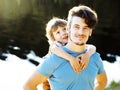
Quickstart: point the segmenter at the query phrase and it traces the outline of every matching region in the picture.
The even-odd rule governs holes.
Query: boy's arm
[[[96,51],[96,47],[94,45],[88,44],[86,45],[87,51],[86,53],[90,56],[92,56]]]
[[[52,45],[50,51],[52,52],[58,56],[65,59],[65,60],[69,61],[73,69],[76,73],[79,73],[81,71],[80,66],[80,64],[79,59],[77,59],[63,50],[63,49],[58,46],[54,45]]]
[[[81,68],[84,69],[86,68],[89,62],[90,57],[96,52],[96,47],[94,45],[88,44],[86,46],[87,52],[78,56],[77,58],[81,58],[81,62],[82,64]]]

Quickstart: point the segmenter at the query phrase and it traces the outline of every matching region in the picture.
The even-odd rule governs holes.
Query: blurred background
[[[0,0],[0,58],[4,58],[2,55],[3,52],[15,54],[21,58],[26,58],[26,54],[31,50],[33,50],[37,55],[41,57],[45,55],[48,51],[48,47],[49,47],[47,40],[45,36],[45,26],[48,21],[49,20],[54,16],[55,16],[66,19],[67,18],[68,10],[74,6],[76,5],[83,4],[87,5],[94,9],[97,13],[98,14],[99,22],[96,28],[93,33],[93,34],[88,43],[94,44],[97,48],[97,50],[101,55],[101,57],[105,60],[112,62],[115,60],[114,55],[120,55],[120,37],[119,39],[120,33],[120,22],[119,18],[120,14],[119,11],[120,3],[119,5],[119,0],[114,0],[114,2],[109,0]]]
[[[25,61],[28,57],[27,55],[31,53],[32,50],[36,56],[41,57],[42,57],[48,53],[49,45],[45,36],[45,28],[46,24],[51,18],[55,16],[60,18],[67,19],[68,11],[70,9],[74,6],[81,4],[83,4],[89,6],[95,10],[97,12],[99,20],[98,24],[94,31],[92,36],[89,40],[88,43],[90,44],[94,44],[97,48],[97,52],[99,52],[100,53],[103,60],[107,61],[112,63],[116,61],[116,56],[120,56],[120,37],[119,39],[120,33],[120,21],[119,17],[120,17],[119,9],[120,7],[119,0],[113,0],[115,1],[109,0],[0,0],[0,60],[5,61],[6,61],[8,57],[9,56],[4,54],[10,54],[15,55],[21,59]],[[33,59],[29,59],[33,64],[38,65],[37,61],[35,59],[37,58],[31,58]]]

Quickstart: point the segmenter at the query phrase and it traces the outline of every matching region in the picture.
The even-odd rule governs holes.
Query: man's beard
[[[85,45],[85,43],[77,43],[72,40],[70,36],[70,40],[75,44],[81,46]]]
[[[87,43],[82,42],[84,43],[80,43],[74,42],[71,38],[71,32],[69,32],[69,37],[70,41],[71,41],[75,44],[81,46],[85,45]]]

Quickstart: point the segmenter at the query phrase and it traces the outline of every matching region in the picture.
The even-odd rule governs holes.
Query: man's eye
[[[87,28],[83,28],[83,30],[88,30],[90,28],[85,27]]]
[[[75,27],[75,29],[79,29],[79,27]]]
[[[87,30],[87,28],[83,28],[83,30]]]

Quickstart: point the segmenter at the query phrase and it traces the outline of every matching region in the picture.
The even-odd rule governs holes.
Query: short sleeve
[[[52,74],[56,69],[59,65],[60,64],[59,59],[55,54],[51,53],[49,54],[48,54],[40,64],[40,65],[37,66],[37,71],[43,75],[49,77],[52,75]],[[54,57],[54,58],[53,59],[53,57]]]
[[[100,74],[104,72],[105,71],[102,59],[101,58],[99,53],[95,53],[95,55],[96,61],[95,59],[98,69],[98,74]]]

